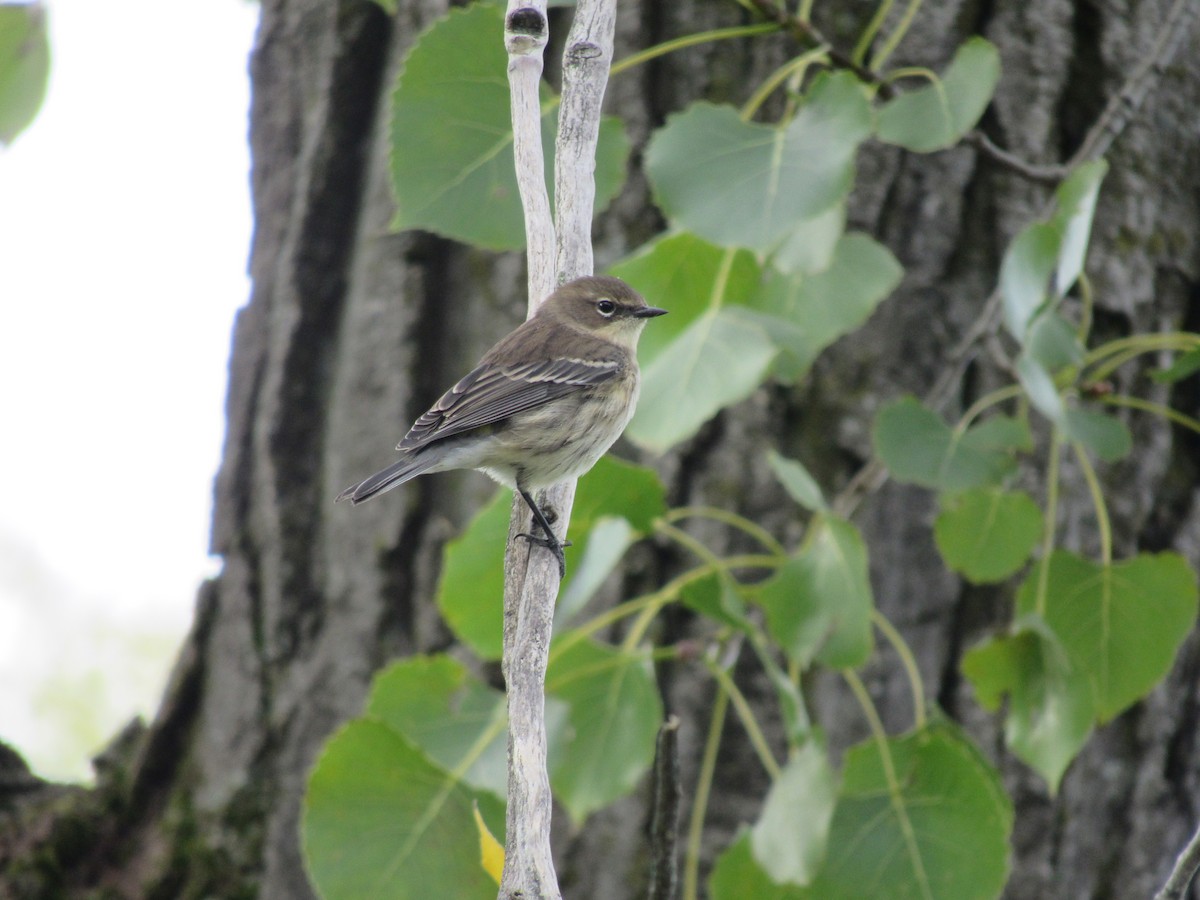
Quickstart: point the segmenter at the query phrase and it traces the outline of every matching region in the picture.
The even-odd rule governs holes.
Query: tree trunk
[[[297,829],[307,771],[328,734],[360,709],[372,673],[392,658],[449,644],[432,602],[442,546],[493,488],[479,475],[438,475],[356,510],[332,504],[338,490],[378,466],[412,420],[494,340],[524,318],[522,256],[491,256],[421,233],[389,234],[388,94],[406,47],[447,5],[436,0],[403,0],[394,19],[369,0],[265,0],[252,66],[253,295],[237,320],[230,372],[227,442],[218,482],[213,542],[225,568],[199,591],[195,621],[157,719],[146,728],[130,728],[106,756],[93,791],[39,785],[10,760],[0,767],[0,897],[79,897],[103,887],[122,897],[309,897]],[[883,240],[906,267],[904,283],[865,327],[830,350],[796,389],[766,387],[656,464],[677,504],[731,505],[793,541],[800,526],[760,456],[765,445],[802,459],[833,492],[870,457],[869,427],[876,408],[905,391],[924,393],[995,285],[1000,256],[1015,232],[1042,213],[1050,191],[966,146],[925,157],[870,143],[861,154],[850,224]],[[932,497],[925,491],[889,483],[865,500],[854,518],[866,537],[877,603],[912,645],[931,695],[976,738],[1000,768],[1017,806],[1010,898],[1149,897],[1162,882],[1200,814],[1199,641],[1190,637],[1165,685],[1095,734],[1054,795],[1003,747],[999,718],[982,712],[957,668],[963,652],[1010,616],[1009,592],[969,587],[945,571],[931,543]],[[1030,162],[1056,163],[1070,156],[1107,102],[1150,51],[1170,0],[999,0],[989,3],[925,3],[895,62],[939,69],[968,34],[982,33],[999,46],[1005,68],[983,128],[999,143]],[[1101,336],[1200,325],[1195,298],[1200,277],[1200,68],[1189,63],[1200,29],[1185,16],[1190,35],[1111,148],[1089,264]],[[1200,565],[1197,440],[1156,420],[1130,415],[1138,451],[1104,471],[1119,552],[1174,547]],[[699,96],[740,101],[797,47],[781,36],[767,43],[725,42],[668,55],[613,81],[608,100],[639,148],[667,114]],[[555,840],[564,895],[576,900],[634,897],[643,892],[649,786]],[[704,844],[708,860],[755,814],[768,781],[735,722],[723,742]],[[622,3],[616,56],[683,34],[744,21],[737,4],[712,0]],[[660,670],[667,709],[679,715],[684,795],[695,778],[713,690],[701,667],[678,664]],[[597,269],[616,261],[662,226],[637,170],[596,228]],[[836,679],[817,676],[809,688],[815,711],[836,749],[867,735],[857,707]],[[907,683],[894,655],[882,647],[864,676],[890,730],[900,732],[913,721]],[[1071,548],[1095,550],[1093,514],[1080,473],[1065,463],[1060,533]],[[815,4],[827,32],[848,47],[876,4]],[[959,410],[1005,377],[985,356],[973,361],[951,405]],[[671,571],[672,551],[639,547],[625,589]],[[748,696],[770,707],[771,689],[749,662],[738,670]],[[1169,401],[1194,417],[1200,404],[1194,379],[1172,389]],[[672,612],[658,635],[664,643],[686,638],[694,623]],[[729,536],[698,526],[696,533],[717,548]],[[561,42],[566,20],[559,10],[551,34]]]

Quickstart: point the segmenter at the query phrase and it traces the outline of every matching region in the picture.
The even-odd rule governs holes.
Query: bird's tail
[[[361,503],[400,485],[422,474],[434,466],[438,460],[433,455],[407,455],[390,466],[347,488],[338,495],[335,502],[348,500],[353,504]]]

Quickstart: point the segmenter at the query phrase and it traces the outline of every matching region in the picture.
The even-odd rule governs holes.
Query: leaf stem
[[[957,435],[961,435],[969,426],[973,420],[990,407],[1010,399],[1021,396],[1023,389],[1019,384],[1013,384],[990,392],[977,400],[966,410],[954,429]]]
[[[755,24],[718,29],[682,36],[642,50],[613,63],[609,76],[615,76],[636,66],[678,50],[705,43],[722,40],[778,32],[781,26],[773,22],[763,22]]]
[[[857,64],[863,64],[867,51],[879,32],[893,4],[893,0],[882,0],[851,53],[851,57]]]
[[[752,745],[759,757],[765,769],[772,779],[778,779],[781,770],[772,753],[764,735],[756,720],[748,702],[727,671],[715,661],[706,659],[705,664],[722,689],[727,695],[744,727]]]
[[[802,73],[815,61],[825,56],[829,48],[823,44],[808,51],[776,69],[773,73],[764,80],[744,105],[740,114],[743,121],[750,121],[762,105],[775,90],[793,74]]]
[[[632,626],[622,646],[628,649],[636,646],[651,623],[662,607],[676,599],[678,594],[685,585],[715,572],[723,572],[738,568],[753,568],[776,569],[782,564],[782,557],[748,554],[721,559],[712,554],[704,545],[681,530],[660,521],[655,530],[675,540],[700,555],[708,564],[677,577],[651,596],[652,600],[639,610],[641,614]]]
[[[900,23],[889,37],[880,51],[872,56],[870,68],[875,71],[881,70],[892,53],[908,31],[922,3],[922,0],[910,0]]]
[[[1085,344],[1092,329],[1094,308],[1094,294],[1090,280],[1086,274],[1081,271],[1077,279],[1081,300],[1081,307],[1080,320],[1077,334],[1081,343]]]
[[[840,672],[854,694],[867,719],[878,750],[888,788],[891,805],[896,816],[905,841],[907,851],[923,896],[927,900],[933,900],[933,895],[916,840],[915,833],[907,812],[884,727],[870,696],[858,675],[851,669],[844,669]]]
[[[771,552],[781,557],[785,557],[788,551],[767,530],[751,520],[730,511],[718,507],[706,506],[690,506],[671,509],[664,517],[664,521],[671,523],[690,517],[701,517],[715,520],[739,529],[756,539]]]
[[[1114,340],[1101,345],[1086,355],[1082,367],[1100,366],[1088,375],[1091,380],[1100,380],[1107,377],[1112,371],[1135,357],[1144,353],[1166,350],[1188,351],[1200,346],[1200,335],[1184,332],[1169,332],[1157,334],[1142,334]],[[1105,359],[1104,365],[1098,366]]]
[[[1094,468],[1083,446],[1075,440],[1072,446],[1088,486],[1094,506],[1100,538],[1102,562],[1107,567],[1112,563],[1112,533],[1111,524],[1102,490]]]
[[[705,815],[715,771],[716,760],[730,696],[723,691],[718,691],[714,701],[712,718],[706,739],[690,817],[686,847],[682,895],[685,900],[697,900],[700,848]]]
[[[878,609],[873,608],[871,612],[872,622],[885,637],[898,655],[908,678],[913,696],[914,714],[914,728],[921,729],[926,726],[926,705],[923,682],[920,671],[910,647],[896,628]]]
[[[893,70],[886,75],[888,83],[893,84],[897,81],[906,78],[918,77],[926,80],[933,84],[938,83],[939,77],[936,72],[926,67],[913,66],[915,67],[904,67]]]
[[[1131,408],[1161,416],[1199,434],[1200,434],[1200,421],[1176,410],[1168,406],[1139,398],[1125,395],[1108,395],[1097,398],[1102,402],[1106,404]]]
[[[1047,477],[1047,497],[1045,519],[1045,532],[1043,540],[1042,557],[1036,593],[1035,610],[1038,615],[1044,617],[1046,608],[1050,556],[1053,550],[1057,523],[1057,508],[1059,489],[1059,476],[1062,435],[1059,429],[1055,428],[1052,433],[1049,453]]]

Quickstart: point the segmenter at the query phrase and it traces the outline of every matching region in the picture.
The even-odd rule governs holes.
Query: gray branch
[[[525,214],[529,267],[530,316],[557,284],[591,273],[593,261],[590,237],[594,197],[594,163],[600,112],[612,54],[615,0],[579,0],[567,44],[557,146],[556,183],[557,241],[545,188],[545,167],[541,149],[539,88],[548,29],[545,1],[509,0],[505,36],[512,107],[516,169]],[[560,896],[550,845],[552,801],[547,770],[544,684],[559,580],[557,563],[549,553],[529,553],[529,544],[514,537],[533,528],[521,499],[515,497],[505,567],[504,672],[508,698],[508,797],[505,866],[499,894],[500,900],[558,900]],[[576,485],[573,480],[546,489],[538,499],[542,509],[554,511],[556,533],[565,540]]]
[[[544,687],[554,605],[557,593],[557,564],[548,553],[529,553],[529,544],[514,536],[532,530],[528,512],[519,497],[515,495],[505,565],[503,667],[508,699],[508,775],[504,870],[499,893],[500,900],[560,900],[550,843],[551,797],[546,760],[546,735],[544,713]],[[545,182],[545,165],[542,151],[539,89],[548,30],[545,0],[509,0],[504,41],[507,50],[516,171],[524,212],[527,239],[529,311],[531,317],[554,286],[553,253],[555,237]],[[552,503],[564,532],[569,510]]]
[[[1169,877],[1165,884],[1155,895],[1154,900],[1182,900],[1195,873],[1200,866],[1200,828],[1192,836],[1187,845],[1180,853]]]

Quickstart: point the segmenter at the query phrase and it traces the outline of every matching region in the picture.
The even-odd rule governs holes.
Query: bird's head
[[[625,346],[632,351],[647,320],[665,314],[667,310],[648,305],[643,297],[621,279],[605,276],[589,276],[564,284],[548,297],[538,313],[552,318],[570,327]]]

